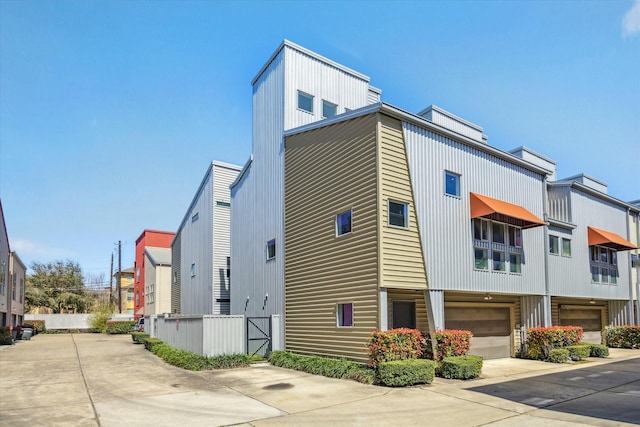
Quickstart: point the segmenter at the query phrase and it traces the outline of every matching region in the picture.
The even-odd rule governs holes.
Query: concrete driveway
[[[612,350],[609,359],[592,359],[582,364],[562,365],[515,359],[485,360],[482,378],[464,382],[437,378],[431,386],[396,389],[364,385],[350,381],[330,379],[262,364],[243,369],[212,371],[193,373],[166,364],[139,345],[134,345],[129,336],[76,334],[72,335],[40,335],[12,346],[0,346],[0,426],[128,426],[311,425],[371,425],[521,426],[640,425],[640,350]]]

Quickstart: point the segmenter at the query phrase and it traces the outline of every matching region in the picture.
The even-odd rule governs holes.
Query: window
[[[226,276],[229,280],[230,276],[231,266],[230,257],[226,257],[226,261],[227,267]]]
[[[216,201],[216,205],[222,207],[231,207],[231,203],[230,202],[220,201]]]
[[[353,327],[353,303],[348,303],[344,304],[337,304],[337,327]]]
[[[510,258],[509,262],[510,266],[510,271],[511,273],[520,274],[521,272],[522,256],[520,253],[510,253]]]
[[[492,223],[492,241],[493,243],[504,244],[506,243],[505,234],[505,225],[501,223],[493,222]]]
[[[21,278],[20,281],[20,287],[21,291],[20,298],[20,302],[23,303],[24,301],[24,295],[25,291],[24,282],[24,278]]]
[[[460,175],[456,174],[452,172],[445,171],[445,194],[451,195],[453,196],[460,197]]]
[[[192,217],[192,219],[191,217],[192,222],[196,222],[199,218],[199,214],[197,211]]]
[[[136,270],[136,282],[140,283],[140,277],[141,273],[140,271],[140,267],[137,267]]]
[[[488,233],[488,221],[480,218],[476,218],[473,220],[474,230],[474,239],[478,240],[487,241],[489,240]]]
[[[327,101],[323,100],[323,117],[325,118],[329,118],[333,117],[337,115],[337,105],[334,104]]]
[[[0,264],[0,294],[4,295],[6,291],[5,276],[5,261],[1,259]]]
[[[522,229],[514,226],[510,226],[508,227],[509,239],[509,245],[515,247],[521,248],[522,246]]]
[[[570,257],[571,255],[571,240],[566,238],[562,238],[562,256],[566,257]]]
[[[298,91],[298,109],[309,112],[309,113],[313,113],[313,101],[314,97],[311,95]]]
[[[133,292],[132,290],[128,290],[127,293],[127,301],[133,301]]]
[[[549,253],[551,254],[558,255],[559,253],[559,238],[560,237],[556,236],[549,235]]]
[[[276,255],[276,241],[277,240],[273,239],[268,241],[266,246],[267,254],[267,260],[275,259]]]
[[[617,264],[617,251],[609,248],[597,246],[590,246],[590,267],[593,283],[609,284],[616,285],[618,273]]]
[[[179,272],[175,271],[173,273],[173,282],[177,284],[178,280],[178,273]]]
[[[340,236],[344,234],[351,233],[352,229],[352,210],[347,211],[343,212],[336,215],[336,236]]]
[[[405,228],[408,228],[408,204],[404,203],[389,201],[388,204],[388,221],[389,225]]]
[[[196,263],[192,263],[191,265],[190,274],[191,272],[191,277],[195,277],[196,275]]]
[[[138,291],[136,291],[136,299],[135,301],[136,307],[140,306],[140,292]]]
[[[474,248],[475,265],[475,269],[482,270],[488,270],[488,251],[487,249],[479,248]]]
[[[505,253],[502,251],[493,250],[492,252],[493,256],[493,271],[501,271],[501,272],[505,271]]]

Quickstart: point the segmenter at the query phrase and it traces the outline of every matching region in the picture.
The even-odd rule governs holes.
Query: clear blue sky
[[[583,172],[609,184],[609,194],[626,201],[640,198],[640,1],[481,1],[353,2],[91,1],[52,1],[0,0],[0,191],[11,245],[26,263],[68,258],[78,261],[86,274],[109,273],[110,257],[118,240],[123,240],[123,268],[133,266],[135,240],[144,229],[176,230],[211,160],[244,165],[251,152],[251,79],[285,38],[371,77],[371,84],[383,90],[382,100],[414,113],[433,103],[483,127],[491,145],[506,150],[525,145],[557,161],[560,178]]]

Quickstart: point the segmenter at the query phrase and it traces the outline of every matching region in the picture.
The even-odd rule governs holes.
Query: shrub
[[[556,363],[566,363],[569,359],[569,350],[563,349],[552,349],[549,354],[549,362]]]
[[[442,359],[439,370],[440,376],[450,379],[470,379],[477,378],[481,372],[483,364],[483,359],[481,356],[471,355],[467,355],[463,356],[456,356],[446,357]]]
[[[571,360],[576,361],[583,360],[590,356],[591,347],[583,345],[571,345],[564,348],[569,352],[569,356]]]
[[[590,357],[594,357],[603,358],[608,356],[609,354],[609,350],[607,346],[599,344],[591,344],[590,347]]]
[[[554,326],[543,328],[531,328],[527,330],[527,337],[528,357],[540,360],[547,360],[552,349],[565,347],[579,344],[583,335],[583,331],[582,327],[576,326]]]
[[[408,386],[418,384],[429,384],[434,380],[436,363],[434,361],[422,359],[409,359],[405,360],[398,360],[385,362],[381,362],[378,367],[378,374],[380,382],[386,386],[397,387]]]
[[[386,331],[373,331],[367,343],[368,347],[369,366],[376,367],[382,362],[397,360],[414,359],[419,357],[422,353],[421,340],[422,342],[422,335],[419,330],[404,328],[399,328]]]
[[[640,326],[634,326],[629,325],[625,326],[620,326],[607,328],[605,331],[605,341],[608,347],[617,348],[627,348],[636,349],[640,348]]]
[[[160,339],[154,338],[144,338],[143,341],[145,348],[149,351],[154,352],[154,347],[155,347],[160,344],[164,344],[163,343]]]
[[[111,334],[128,334],[133,332],[133,329],[136,323],[135,321],[106,321],[106,333]]]
[[[88,322],[91,327],[93,332],[100,333],[106,332],[107,327],[106,325],[108,320],[114,312],[115,308],[112,304],[100,304],[94,309],[88,319]]]
[[[9,345],[13,344],[13,341],[10,327],[0,327],[0,345]]]
[[[470,348],[472,335],[471,331],[463,330],[442,330],[435,333],[437,344],[437,354],[434,359],[431,344],[431,338],[429,334],[425,332],[421,345],[423,353],[423,358],[439,361],[446,357],[456,356],[460,356],[468,354]]]
[[[44,320],[30,320],[29,322],[32,326],[34,330],[34,334],[45,332],[46,328]]]
[[[231,368],[244,367],[248,366],[251,362],[251,356],[244,354],[229,354],[225,355],[212,356],[207,358],[207,369],[226,369]]]
[[[273,351],[269,356],[269,361],[272,365],[289,369],[297,370],[317,375],[321,375],[333,378],[350,379],[363,383],[370,384],[374,382],[375,378],[375,371],[355,362],[350,361],[343,359],[333,359],[314,356],[302,356],[283,351]]]
[[[150,338],[150,335],[143,332],[131,332],[132,340],[135,344],[142,344],[144,343],[144,339],[149,338]]]

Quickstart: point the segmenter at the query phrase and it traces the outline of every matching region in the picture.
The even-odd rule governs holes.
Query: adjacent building
[[[230,185],[237,177],[241,167],[221,162],[214,161],[209,166],[199,186],[171,243],[172,268],[170,305],[167,312],[185,314],[230,314],[230,271],[231,265],[230,256],[230,226],[231,206]]]
[[[156,315],[171,312],[171,248],[161,248],[149,246],[145,248],[145,279],[145,316]]]
[[[134,268],[131,267],[123,270],[120,273],[116,272],[113,276],[116,280],[120,282],[120,302],[119,313],[134,315]]]
[[[0,326],[15,326],[23,324],[24,316],[24,303],[26,274],[27,268],[21,260],[15,251],[11,251],[9,241],[1,200],[0,203],[0,311]]]
[[[136,240],[134,269],[135,273],[134,280],[134,317],[137,319],[145,315],[145,249],[149,246],[163,248],[171,248],[171,242],[175,236],[175,232],[162,231],[145,229]]]

